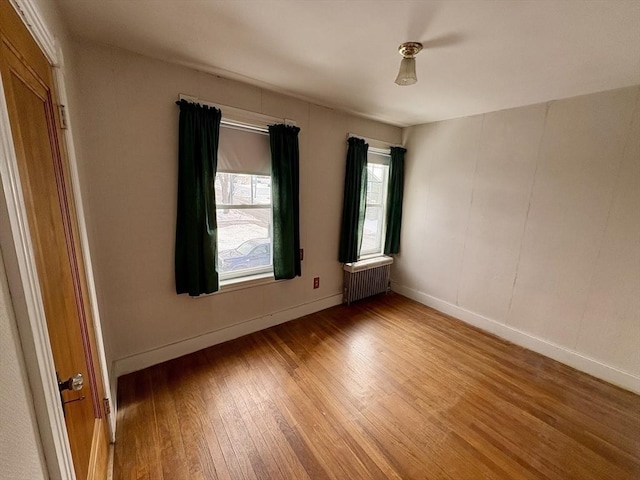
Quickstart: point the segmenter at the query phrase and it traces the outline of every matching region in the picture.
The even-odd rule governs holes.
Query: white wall
[[[405,197],[401,249],[393,270],[394,289],[507,338],[626,387],[640,391],[640,100],[640,88],[633,87],[475,116],[407,128],[403,137],[407,148]]]
[[[36,420],[33,399],[26,372],[25,363],[19,337],[2,256],[0,251],[0,386],[0,426],[0,477],[15,480],[32,480],[48,478]]]
[[[339,300],[342,289],[341,267],[337,259],[347,134],[351,132],[393,143],[401,142],[401,129],[359,118],[243,84],[106,46],[76,43],[72,60],[76,76],[74,98],[75,135],[102,320],[113,360],[129,359],[121,369],[128,370],[184,352],[243,331],[232,328],[226,336],[216,337],[211,334],[256,318],[251,327],[323,307]],[[195,299],[175,294],[173,265],[176,208],[178,107],[174,104],[181,92],[205,100],[268,115],[295,120],[300,128],[301,245],[305,253],[302,278]],[[312,290],[312,277],[320,276],[320,289]],[[190,347],[174,344],[190,338]],[[140,356],[135,355],[161,347],[167,348]]]

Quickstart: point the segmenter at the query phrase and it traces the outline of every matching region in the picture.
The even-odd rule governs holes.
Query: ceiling
[[[415,0],[134,0],[57,0],[73,35],[247,82],[321,104],[402,126],[465,116],[632,85],[640,83],[640,0]],[[394,84],[401,58],[396,49],[404,41],[421,41],[426,48],[417,56],[418,84],[406,88]]]

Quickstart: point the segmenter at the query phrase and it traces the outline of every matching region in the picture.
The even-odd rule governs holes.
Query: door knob
[[[65,404],[79,401],[85,399],[85,396],[83,396],[69,400],[65,400],[62,393],[64,390],[77,391],[82,390],[84,383],[84,379],[82,374],[78,373],[65,381],[60,381],[58,373],[56,372],[60,398],[63,413],[66,418],[66,413]]]
[[[84,379],[82,373],[78,373],[67,380],[58,382],[59,391],[61,392],[65,390],[78,391],[82,389],[84,384]]]

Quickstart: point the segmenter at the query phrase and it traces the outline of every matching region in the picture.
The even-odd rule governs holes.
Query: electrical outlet
[[[318,289],[320,284],[320,278],[318,277],[314,277],[313,283],[313,287],[314,289]]]

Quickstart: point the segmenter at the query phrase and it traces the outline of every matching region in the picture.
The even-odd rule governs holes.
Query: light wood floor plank
[[[534,479],[619,480],[640,478],[640,397],[488,334],[396,294],[392,294],[333,308],[120,378],[114,479],[170,480],[191,479],[301,480],[414,479]]]

